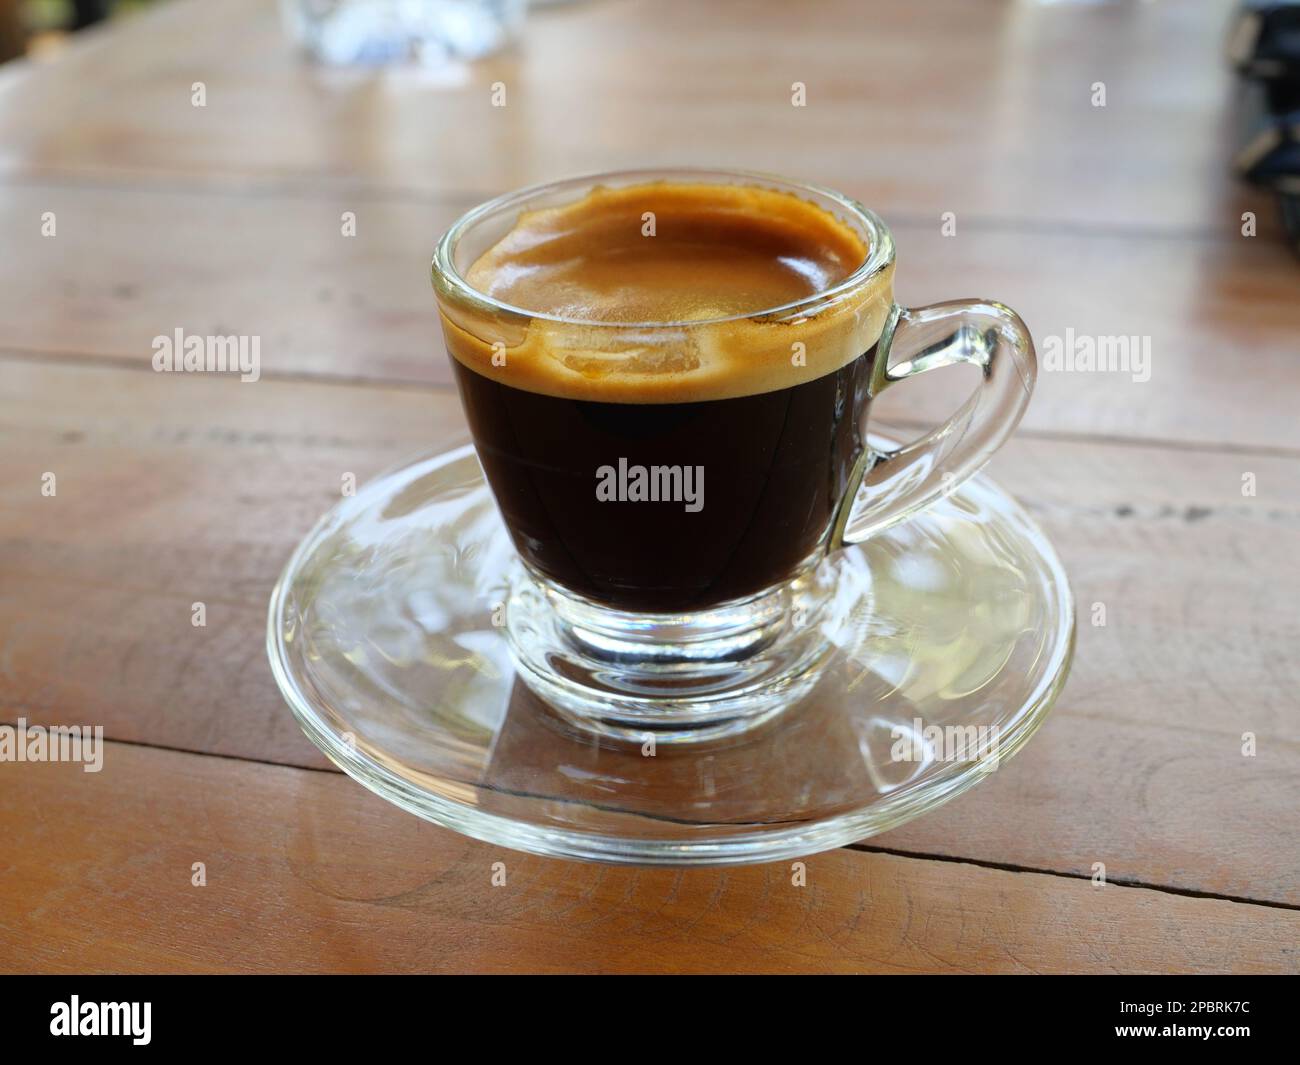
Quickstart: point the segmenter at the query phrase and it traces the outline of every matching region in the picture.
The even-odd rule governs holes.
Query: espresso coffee
[[[579,201],[527,212],[464,271],[466,280],[495,304],[476,308],[443,307],[443,324],[460,392],[482,465],[518,552],[532,569],[573,593],[618,610],[659,613],[697,611],[758,593],[788,578],[822,553],[863,444],[862,429],[877,342],[890,305],[892,270],[839,296],[835,289],[862,265],[870,251],[857,232],[822,208],[790,193],[755,186],[664,183],[595,189]]]

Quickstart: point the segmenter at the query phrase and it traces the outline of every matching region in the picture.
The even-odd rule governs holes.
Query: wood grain
[[[667,163],[736,166],[786,172],[835,186],[889,213],[907,213],[1156,229],[1237,232],[1242,205],[1260,202],[1239,191],[1224,171],[1236,134],[1221,44],[1231,3],[1091,5],[889,1],[864,10],[851,0],[805,5],[779,3],[695,4],[685,0],[594,2],[532,12],[521,47],[487,62],[437,71],[340,71],[301,65],[280,29],[273,0],[162,4],[130,28],[89,40],[47,67],[0,81],[0,171],[37,176],[70,175],[137,184],[234,188],[364,188],[478,196],[574,173]],[[206,107],[190,104],[195,81],[206,86]],[[491,106],[495,83],[506,86],[506,107]],[[1106,107],[1092,106],[1095,83],[1106,85]],[[806,106],[792,106],[794,83],[806,86]]]
[[[690,4],[687,0],[608,0],[534,12],[521,47],[484,63],[441,70],[334,71],[297,62],[269,0],[175,1],[78,37],[53,60],[0,66],[0,722],[102,724],[111,739],[104,770],[0,762],[0,969],[8,971],[853,971],[1298,971],[1300,721],[1296,717],[1300,507],[1296,270],[1268,200],[1230,179],[1237,102],[1220,51],[1230,1],[1188,4],[851,3]],[[472,203],[516,186],[584,171],[669,164],[743,166],[835,185],[881,211],[897,233],[902,303],[991,295],[1019,309],[1036,335],[1148,336],[1153,370],[1146,384],[1120,374],[1044,374],[1025,426],[990,471],[1028,505],[1061,551],[1080,605],[1078,657],[1064,697],[1033,744],[960,801],[863,845],[810,859],[807,888],[793,888],[788,864],[733,871],[635,871],[556,863],[470,842],[395,810],[332,770],[298,731],[273,685],[262,651],[267,595],[293,546],[342,488],[416,451],[465,438],[433,315],[426,268],[435,235]],[[259,383],[149,372],[152,337],[175,330],[261,337],[265,378]],[[943,416],[965,383],[952,372],[885,396],[877,412],[914,428]],[[340,212],[357,212],[357,237],[341,237]],[[1259,237],[1240,235],[1245,210],[1258,211]],[[190,886],[193,862],[206,863],[208,887]],[[792,83],[806,85],[807,107],[791,106]],[[490,886],[495,861],[505,862],[507,886]],[[1103,862],[1110,887],[1087,880]]]
[[[341,776],[110,744],[98,774],[72,764],[7,764],[0,768],[0,831],[9,844],[0,863],[0,969],[23,972],[375,972],[1114,972],[1297,971],[1300,913],[1063,878],[839,850],[803,862],[806,886],[794,887],[794,863],[729,870],[638,870],[567,863],[531,857],[473,842],[403,814]],[[204,886],[193,886],[194,863],[203,863]]]
[[[333,195],[307,198],[0,185],[0,231],[11,235],[11,254],[0,259],[0,345],[50,354],[91,354],[137,366],[148,366],[153,338],[182,328],[189,334],[259,336],[265,375],[320,375],[447,385],[450,379],[429,281],[429,259],[435,238],[470,202],[430,204],[375,201]],[[942,236],[937,218],[898,226],[898,300],[913,306],[963,296],[994,297],[1016,308],[1028,322],[1045,357],[1053,336],[1115,336],[1150,345],[1149,381],[1132,372],[1061,372],[1044,370],[1024,425],[1026,430],[1300,450],[1300,421],[1294,417],[1300,274],[1287,247],[1265,237],[1144,238],[1104,233],[1007,232],[959,222],[955,236]],[[885,402],[895,419],[937,422],[971,383],[953,374],[890,391]],[[340,234],[342,212],[356,214],[356,237]],[[48,210],[56,218],[56,237],[42,236],[41,219]]]
[[[35,722],[64,723],[68,714],[105,727],[112,738],[301,765],[325,765],[283,707],[264,661],[262,636],[268,592],[296,542],[339,495],[343,473],[364,477],[421,448],[463,440],[458,402],[446,391],[227,379],[9,360],[0,363],[0,445],[9,458],[0,475],[0,705]],[[1300,560],[1292,549],[1300,523],[1300,464],[1290,457],[1019,438],[996,458],[991,473],[1027,502],[1061,552],[1080,603],[1079,647],[1072,679],[1048,726],[1017,759],[962,801],[876,842],[904,850],[1081,873],[1103,860],[1114,878],[1300,904],[1300,727],[1292,694],[1300,685],[1293,589],[1300,585]],[[58,497],[40,496],[41,473],[58,473]],[[207,603],[206,628],[189,623],[195,601]],[[1258,755],[1242,757],[1242,733],[1256,733]],[[1106,606],[1105,626],[1090,624],[1096,603]],[[1241,495],[1246,473],[1256,477],[1257,495]]]

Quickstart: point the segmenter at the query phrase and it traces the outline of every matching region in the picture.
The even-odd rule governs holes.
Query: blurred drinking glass
[[[515,40],[523,23],[529,0],[281,0],[282,13],[289,35],[314,58],[330,64],[380,65],[412,61],[432,66],[450,59],[477,59],[501,50]]]

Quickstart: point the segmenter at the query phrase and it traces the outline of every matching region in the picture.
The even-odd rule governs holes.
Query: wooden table
[[[1300,969],[1300,268],[1282,240],[1272,201],[1230,180],[1234,86],[1221,61],[1224,3],[723,3],[608,0],[537,11],[516,53],[445,73],[324,71],[296,61],[269,0],[176,1],[82,37],[54,61],[0,66],[0,720],[104,726],[104,771],[63,764],[0,763],[0,969],[30,971],[430,970],[435,971],[1295,971]],[[990,294],[1019,309],[1037,335],[1149,335],[1151,380],[1113,373],[1045,373],[1023,428],[990,469],[1039,519],[1062,553],[1079,599],[1079,652],[1064,697],[1028,748],[972,793],[897,831],[808,860],[807,887],[792,887],[789,863],[728,871],[617,869],[534,858],[471,841],[397,811],[332,769],[300,733],[274,687],[262,647],[268,591],[296,541],[337,497],[343,471],[364,478],[408,453],[463,434],[429,290],[427,263],[436,234],[469,205],[509,188],[570,173],[665,162],[770,169],[836,186],[879,209],[897,235],[901,302]],[[262,381],[152,372],[151,339],[176,330],[262,337]],[[891,391],[887,417],[907,433],[945,415],[952,394],[918,387]],[[1258,212],[1258,236],[1242,236],[1242,212]],[[806,83],[807,107],[790,106],[793,82]],[[507,107],[491,107],[492,83],[507,85]],[[490,886],[496,861],[507,863],[507,886]]]

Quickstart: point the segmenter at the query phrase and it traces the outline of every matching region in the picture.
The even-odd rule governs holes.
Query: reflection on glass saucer
[[[675,750],[611,742],[573,729],[518,681],[502,625],[515,557],[471,447],[417,459],[376,479],[331,511],[299,546],[272,595],[268,632],[269,655],[279,685],[305,732],[339,767],[376,793],[413,813],[474,837],[534,853],[601,861],[653,864],[737,864],[806,855],[884,831],[947,801],[1001,766],[1036,730],[1065,682],[1073,647],[1073,604],[1064,571],[1049,542],[1015,503],[989,480],[976,476],[941,504],[827,561],[836,596],[822,623],[834,650],[810,694],[753,731],[715,743]]]

